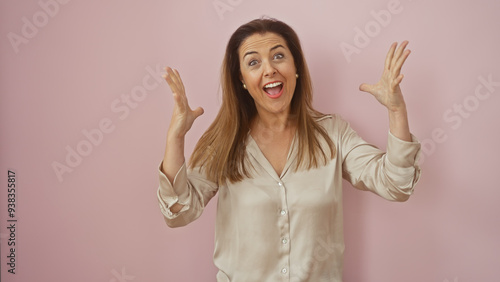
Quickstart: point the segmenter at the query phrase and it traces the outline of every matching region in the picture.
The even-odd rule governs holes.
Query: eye
[[[276,53],[278,54],[275,54],[273,58],[276,59],[280,59],[284,58],[284,55],[280,53]]]
[[[258,63],[257,60],[251,60],[248,64],[249,66],[253,66],[257,64]]]

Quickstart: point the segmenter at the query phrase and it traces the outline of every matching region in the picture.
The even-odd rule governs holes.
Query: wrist
[[[184,142],[185,138],[185,133],[183,133],[173,128],[176,128],[171,126],[167,132],[167,141],[180,142]]]
[[[409,128],[408,116],[407,113],[406,108],[402,108],[394,111],[389,111],[389,122],[390,132],[396,137],[402,140],[407,141],[411,141],[411,134]]]
[[[398,105],[390,108],[388,108],[389,114],[400,115],[406,115],[407,113],[407,111],[406,104],[403,102]]]
[[[398,121],[402,121],[407,120],[407,116],[408,116],[406,109],[398,109],[400,110],[395,110],[389,111],[389,118],[392,120]]]

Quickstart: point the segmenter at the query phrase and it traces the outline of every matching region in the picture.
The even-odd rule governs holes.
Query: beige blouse
[[[198,218],[209,201],[218,192],[218,203],[216,219],[214,262],[219,271],[216,277],[218,282],[263,281],[342,281],[342,270],[344,246],[342,204],[342,177],[360,189],[370,191],[388,200],[395,201],[405,201],[411,195],[421,173],[416,160],[421,147],[413,135],[413,142],[402,141],[389,133],[386,153],[362,140],[346,121],[337,115],[323,117],[317,121],[328,131],[337,149],[336,157],[327,164],[317,169],[294,171],[297,152],[297,142],[293,143],[283,172],[278,176],[249,133],[246,146],[248,160],[253,167],[252,177],[237,183],[226,183],[218,186],[205,178],[198,169],[186,169],[185,164],[181,167],[172,184],[160,170],[158,196],[161,211],[170,227],[184,226]],[[175,215],[168,209],[177,202],[186,206]]]

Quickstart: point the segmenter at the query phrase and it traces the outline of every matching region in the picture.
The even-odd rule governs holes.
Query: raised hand
[[[383,73],[381,79],[375,84],[368,84],[364,83],[360,85],[359,90],[370,93],[383,105],[391,112],[405,111],[406,107],[402,93],[399,85],[404,77],[400,72],[404,62],[410,54],[410,50],[404,50],[408,44],[408,41],[403,41],[396,51],[397,42],[392,44],[386,58]]]
[[[174,99],[175,103],[172,117],[169,130],[169,136],[176,138],[184,138],[185,134],[188,132],[196,118],[203,114],[204,110],[200,107],[193,110],[189,106],[185,91],[184,85],[178,71],[167,66],[165,69],[167,73],[163,76],[169,85],[173,94]]]

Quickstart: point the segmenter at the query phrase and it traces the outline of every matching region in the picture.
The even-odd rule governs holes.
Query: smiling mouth
[[[283,88],[283,83],[281,82],[272,82],[274,83],[269,83],[264,86],[263,89],[271,98],[277,98],[280,96],[281,96]]]

